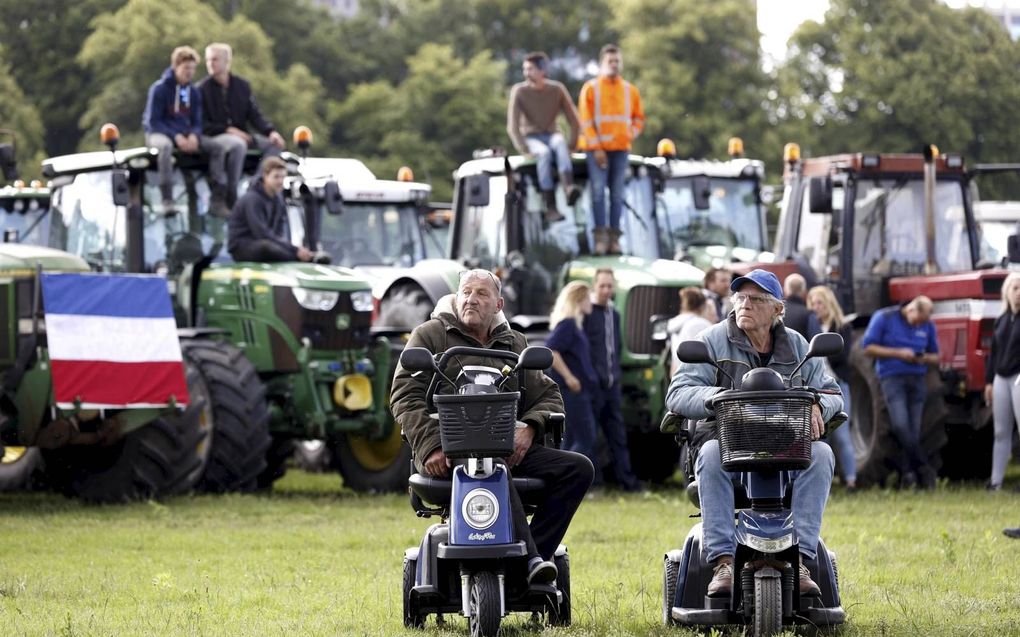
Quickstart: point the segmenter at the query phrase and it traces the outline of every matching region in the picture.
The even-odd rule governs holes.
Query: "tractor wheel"
[[[663,601],[663,625],[668,627],[676,625],[676,621],[672,618],[672,610],[675,599],[679,570],[679,564],[668,557],[664,560]]]
[[[286,463],[295,454],[295,450],[300,447],[291,437],[272,436],[272,441],[265,456],[266,460],[266,467],[259,475],[257,479],[257,487],[261,490],[270,489],[274,482],[285,476],[287,469]]]
[[[42,455],[40,449],[35,447],[27,447],[7,446],[2,448],[2,459],[0,459],[0,492],[32,489],[39,483],[42,476]]]
[[[205,467],[195,488],[208,492],[254,491],[258,485],[258,478],[267,467],[266,453],[272,443],[268,428],[269,416],[264,387],[253,365],[239,348],[229,344],[207,340],[182,341],[182,352],[186,361],[198,369],[205,392],[209,399],[212,422],[212,432]]]
[[[859,483],[864,485],[873,484],[884,484],[887,476],[895,467],[895,458],[899,451],[899,446],[892,434],[887,408],[872,360],[864,355],[860,347],[856,346],[851,351],[850,361],[853,371],[850,387],[851,391],[851,438],[854,443]],[[921,444],[931,467],[936,471],[941,465],[941,452],[947,441],[945,425],[948,415],[944,402],[941,385],[936,372],[929,372],[927,380],[928,395],[922,419]]]
[[[205,434],[200,428],[197,410],[190,406],[181,415],[171,418],[159,418],[127,434],[110,446],[70,446],[43,452],[47,475],[51,482],[67,494],[94,503],[116,503],[181,494],[192,489],[191,476],[201,464],[199,453]]]
[[[409,331],[428,320],[435,305],[423,289],[414,284],[406,283],[395,286],[386,293],[380,303],[379,316],[374,324],[389,328],[402,328]]]
[[[398,492],[407,490],[407,481],[410,474],[411,450],[402,440],[399,427],[394,425],[392,434],[386,439],[379,441],[371,441],[364,437],[353,434],[341,435],[330,448],[345,486],[356,491],[387,492]]]
[[[572,621],[571,601],[570,578],[570,564],[569,553],[562,556],[557,556],[553,559],[557,569],[556,585],[564,600],[556,605],[554,597],[548,615],[550,626],[570,626]]]
[[[478,572],[471,576],[469,591],[469,606],[471,614],[468,622],[470,637],[494,637],[498,634],[501,621],[500,594],[499,583],[494,572]]]

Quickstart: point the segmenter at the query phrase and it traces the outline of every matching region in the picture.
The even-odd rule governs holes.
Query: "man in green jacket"
[[[525,376],[524,399],[515,435],[515,452],[505,461],[515,476],[541,478],[547,486],[547,493],[538,507],[529,526],[518,494],[511,486],[511,497],[515,534],[528,545],[528,582],[552,582],[557,574],[552,558],[594,477],[594,467],[584,455],[545,447],[541,443],[546,421],[550,413],[563,413],[563,402],[557,385],[541,371],[528,371]],[[441,299],[430,320],[414,329],[406,347],[424,347],[435,354],[455,346],[468,346],[520,353],[528,345],[524,335],[511,329],[502,312],[503,303],[500,280],[487,270],[476,269],[462,273],[457,293]],[[452,463],[442,452],[438,422],[427,414],[426,395],[430,375],[409,372],[398,364],[391,389],[391,410],[414,453],[417,471],[433,477],[448,477]],[[506,361],[494,358],[457,357],[447,368],[447,377],[456,378],[463,364],[480,365],[502,368]],[[518,391],[514,377],[504,386],[510,391]]]

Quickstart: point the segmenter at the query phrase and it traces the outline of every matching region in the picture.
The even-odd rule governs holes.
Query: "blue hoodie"
[[[150,86],[142,121],[145,133],[161,133],[173,139],[176,134],[191,134],[202,135],[201,93],[191,84],[181,86],[177,83],[172,67],[168,67],[159,79]]]

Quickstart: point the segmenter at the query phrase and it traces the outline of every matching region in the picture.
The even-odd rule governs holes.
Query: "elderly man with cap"
[[[782,285],[773,273],[758,269],[731,281],[733,312],[723,321],[702,332],[698,338],[706,343],[711,356],[734,380],[736,385],[710,365],[681,363],[671,382],[665,403],[669,409],[692,420],[706,419],[710,416],[705,400],[724,389],[739,388],[743,375],[754,368],[769,367],[787,379],[806,354],[808,345],[803,336],[783,324],[784,306]],[[824,424],[842,409],[842,397],[836,381],[826,373],[822,359],[809,359],[798,372],[793,383],[819,389],[819,401],[812,409],[812,459],[809,468],[797,473],[794,483],[792,505],[802,559],[799,577],[799,588],[802,595],[818,595],[819,589],[804,564],[804,559],[814,559],[823,515],[833,475],[834,457],[829,446],[818,441],[824,431]],[[732,586],[735,545],[734,506],[734,485],[737,475],[723,471],[715,428],[710,421],[699,425],[691,445],[699,448],[695,467],[703,519],[702,549],[708,562],[713,564],[714,576],[708,588],[708,596],[729,596]]]

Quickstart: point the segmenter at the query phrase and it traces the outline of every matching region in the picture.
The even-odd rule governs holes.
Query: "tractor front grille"
[[[277,312],[297,339],[309,339],[312,349],[327,351],[346,350],[367,347],[371,341],[371,312],[358,312],[354,311],[349,293],[341,292],[335,306],[329,311],[308,310],[299,305],[289,287],[274,287],[274,298]],[[347,327],[342,329],[338,328],[338,318],[342,315],[349,317],[346,321]]]
[[[625,330],[623,339],[627,349],[634,354],[659,354],[662,346],[657,346],[652,342],[651,335],[652,326],[649,319],[655,315],[667,315],[671,317],[679,313],[679,287],[636,286],[629,291],[626,300],[626,313],[624,319]]]

